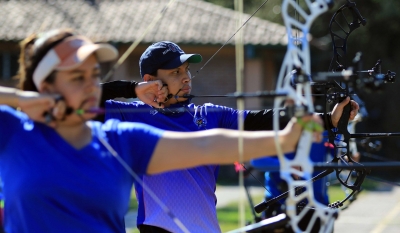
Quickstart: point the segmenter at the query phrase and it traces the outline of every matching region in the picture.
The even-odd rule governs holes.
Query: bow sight
[[[389,70],[384,75],[381,71],[382,67],[381,63],[383,62],[379,59],[376,63],[370,70],[362,71],[357,71],[358,78],[356,81],[356,86],[358,90],[363,89],[369,92],[375,92],[383,89],[383,84],[388,83],[394,83],[395,79],[396,73]],[[355,63],[357,63],[361,64],[361,56],[362,58],[361,52],[359,52],[354,59]]]

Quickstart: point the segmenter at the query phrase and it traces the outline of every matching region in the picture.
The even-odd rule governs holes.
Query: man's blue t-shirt
[[[151,176],[145,175],[141,177],[144,183],[152,189],[156,194],[188,229],[191,233],[220,232],[216,214],[216,198],[215,194],[216,182],[218,171],[218,166],[212,165],[207,166],[201,166],[189,169],[169,172]],[[182,111],[182,105],[172,105],[162,113],[142,102],[122,102],[110,100],[106,102],[106,119],[116,118],[125,121],[142,122],[165,130],[189,132],[217,128],[238,129],[238,111],[234,109],[211,104],[206,104],[199,106],[190,103],[183,112],[173,113],[175,107]],[[162,209],[142,188],[139,184],[135,183],[136,192],[139,206],[137,224],[139,225],[143,224],[160,227],[169,231],[176,233],[181,231],[168,215],[164,213]],[[168,151],[165,151],[165,156],[169,156]],[[245,117],[248,112],[244,112]],[[190,150],[186,153],[190,154]]]
[[[103,124],[99,122],[87,122],[92,130],[92,142],[80,149],[76,149],[69,144],[53,129],[43,124],[34,122],[24,114],[6,106],[0,106],[0,171],[3,184],[3,191],[5,202],[5,232],[10,233],[38,232],[85,233],[89,232],[106,233],[125,232],[124,216],[127,212],[133,180],[132,176],[128,173],[99,140],[100,137],[107,141],[125,162],[138,174],[145,174],[156,144],[164,131],[139,123],[122,123],[116,120],[111,120]]]

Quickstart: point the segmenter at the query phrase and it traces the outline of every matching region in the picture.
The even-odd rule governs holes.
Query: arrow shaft
[[[351,134],[351,138],[373,138],[390,137],[400,137],[400,133],[353,133],[355,134]]]

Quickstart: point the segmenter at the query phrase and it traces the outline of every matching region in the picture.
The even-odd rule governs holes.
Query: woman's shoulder
[[[9,106],[5,105],[0,105],[0,114],[1,114],[3,119],[4,119],[3,117],[17,118],[21,119],[28,120],[29,118],[25,113],[17,110]]]
[[[0,105],[0,112],[5,112],[11,114],[9,113],[13,113],[17,111],[15,109],[10,107],[11,106],[5,105]]]

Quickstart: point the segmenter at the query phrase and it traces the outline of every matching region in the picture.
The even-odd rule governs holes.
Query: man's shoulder
[[[107,100],[106,102],[106,106],[126,106],[135,107],[146,108],[150,108],[152,107],[148,105],[141,101],[130,101],[112,100]]]
[[[204,103],[200,105],[197,105],[193,103],[192,103],[187,106],[193,107],[197,107],[197,108],[201,107],[214,108],[229,108],[229,107],[221,105],[210,103]]]
[[[235,112],[236,110],[236,109],[229,107],[221,105],[210,103],[205,103],[201,105],[199,105],[189,104],[190,108],[195,108],[199,109],[202,108],[206,111],[210,113],[212,112],[214,113],[231,112]]]

